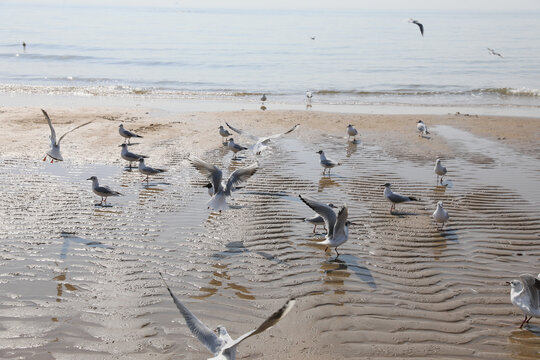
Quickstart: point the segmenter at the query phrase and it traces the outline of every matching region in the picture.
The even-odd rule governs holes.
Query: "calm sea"
[[[394,105],[411,104],[416,106],[463,105],[540,109],[540,12],[531,13],[391,11],[253,10],[185,9],[179,5],[164,7],[72,5],[27,5],[0,1],[0,94],[55,94],[87,96],[241,100],[257,101],[264,92],[272,102],[303,104],[307,90],[313,91],[315,103],[328,104]],[[408,22],[411,16],[424,24],[426,33],[422,37],[417,26]],[[502,54],[503,58],[489,54],[488,47]]]

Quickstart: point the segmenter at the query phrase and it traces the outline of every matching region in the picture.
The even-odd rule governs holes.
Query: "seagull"
[[[448,211],[443,208],[443,203],[444,202],[440,201],[437,203],[437,207],[436,209],[433,213],[432,215],[436,222],[438,223],[442,223],[441,230],[443,229],[445,223],[448,221],[449,217]]]
[[[419,28],[422,36],[424,35],[424,29],[423,25],[419,22],[417,21],[419,20],[409,19],[409,23],[413,23],[417,25],[418,25]]]
[[[147,156],[133,153],[128,150],[128,144],[124,143],[124,144],[119,145],[119,147],[122,147],[121,153],[121,157],[125,160],[129,162],[129,167],[131,170],[132,166],[132,162],[137,161],[141,158],[147,158]]]
[[[412,197],[404,196],[397,193],[392,192],[390,183],[385,183],[383,186],[385,187],[384,194],[385,198],[392,203],[391,209],[390,210],[390,214],[393,214],[392,211],[395,210],[395,204],[400,203],[412,201],[419,201],[419,199]]]
[[[349,227],[351,222],[347,220],[348,214],[348,209],[345,203],[339,210],[337,216],[333,209],[328,205],[308,197],[300,195],[300,199],[308,206],[317,213],[324,219],[324,224],[328,231],[324,241],[320,243],[323,245],[327,245],[325,252],[330,247],[334,247],[337,255],[339,255],[337,248],[348,240]]]
[[[520,326],[520,329],[534,317],[540,317],[540,273],[537,278],[528,274],[520,275],[520,280],[514,280],[507,282],[511,287],[511,291],[510,296],[512,304],[518,307],[524,313],[525,317]]]
[[[320,150],[316,153],[320,154],[320,163],[323,168],[323,175],[328,168],[328,173],[330,173],[330,169],[339,165],[341,165],[342,164],[334,161],[334,160],[326,158],[324,151]]]
[[[103,201],[106,204],[107,197],[111,196],[115,196],[124,195],[120,193],[111,189],[107,186],[100,186],[98,180],[96,176],[92,176],[86,180],[92,180],[92,189],[95,194],[99,196],[101,196],[101,200],[100,205],[103,205]]]
[[[204,161],[192,155],[189,159],[192,164],[200,173],[208,178],[211,182],[211,184],[205,186],[212,197],[208,204],[209,209],[220,211],[230,208],[226,202],[226,197],[231,195],[231,192],[236,189],[236,185],[247,180],[257,172],[258,168],[258,163],[254,163],[246,167],[238,169],[232,172],[226,182],[223,181],[223,173],[219,168]]]
[[[312,103],[311,102],[313,96],[312,92],[308,90],[307,92],[306,90],[306,95],[307,101],[308,103]]]
[[[249,146],[249,150],[256,155],[260,155],[263,150],[268,146],[272,139],[276,139],[282,136],[290,133],[296,130],[301,124],[297,124],[290,129],[283,133],[276,134],[265,137],[258,137],[250,134],[240,129],[236,128],[232,126],[226,122],[227,126],[233,131],[239,134],[247,137],[255,142],[253,145]]]
[[[314,225],[313,233],[317,232],[316,231],[316,227],[320,225],[323,225],[326,231],[327,231],[323,217],[317,214],[313,216],[308,218],[304,218],[303,220],[304,222],[308,222]],[[331,203],[326,204],[331,208],[336,208],[336,206]]]
[[[490,48],[487,48],[488,51],[491,55],[498,56],[502,58],[504,57],[499,53]]]
[[[437,176],[437,183],[439,180],[439,175],[441,178],[440,177],[440,182],[442,185],[444,175],[446,175],[447,171],[446,167],[442,166],[441,161],[442,160],[438,159],[437,158],[434,170]]]
[[[125,138],[124,142],[128,141],[129,144],[131,138],[133,137],[138,138],[143,138],[143,136],[138,135],[132,132],[125,129],[124,130],[123,124],[120,124],[119,127],[119,134],[123,137]]]
[[[232,134],[221,125],[220,125],[218,129],[219,129],[219,133],[224,139],[224,143],[228,142],[227,141],[226,138],[232,135]]]
[[[149,182],[149,177],[150,175],[154,175],[168,171],[165,169],[153,168],[145,165],[144,160],[144,158],[139,158],[139,164],[138,166],[139,172],[146,176],[146,179],[142,181],[144,181]]]
[[[234,154],[233,159],[237,159],[236,154],[241,151],[245,150],[249,149],[248,148],[235,143],[233,138],[230,138],[228,141],[228,147]]]
[[[262,104],[264,105],[264,104],[267,100],[267,98],[265,94],[263,94],[260,100],[261,100]]]
[[[417,124],[417,128],[419,132],[419,136],[426,135],[430,134],[427,129],[427,127],[422,120],[418,120]]]
[[[47,158],[48,155],[51,159],[51,164],[54,160],[59,161],[63,161],[63,158],[61,154],[60,147],[60,143],[63,138],[69,133],[91,123],[92,121],[87,122],[80,125],[68,131],[61,136],[57,142],[56,137],[56,133],[52,125],[52,123],[46,111],[42,109],[41,110],[48,122],[50,128],[51,134],[50,136],[51,146],[50,150],[46,154],[46,155],[43,159],[44,162]]]
[[[287,315],[296,303],[296,299],[292,298],[287,301],[282,307],[271,315],[260,325],[256,329],[246,333],[234,340],[230,336],[224,326],[218,325],[216,329],[217,335],[203,323],[174,295],[167,284],[163,280],[168,291],[178,309],[184,318],[189,329],[197,338],[214,356],[208,360],[236,360],[236,348],[241,342],[250,337],[258,334],[270,328],[276,324]]]
[[[356,137],[358,134],[357,128],[356,130],[353,125],[349,124],[347,127],[348,139],[349,142],[351,136],[353,137],[353,141],[356,141]]]

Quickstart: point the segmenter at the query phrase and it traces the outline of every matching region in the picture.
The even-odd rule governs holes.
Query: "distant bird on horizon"
[[[26,47],[26,43],[23,41],[22,45],[25,50]]]
[[[313,36],[312,35],[311,40],[315,40],[316,38],[317,37]]]
[[[60,143],[63,138],[69,133],[91,123],[92,121],[87,122],[80,125],[68,131],[61,136],[57,142],[56,137],[56,133],[53,126],[51,121],[46,111],[42,109],[40,109],[48,122],[49,127],[51,132],[50,139],[51,144],[50,145],[50,150],[48,151],[42,161],[46,161],[48,155],[51,159],[51,164],[54,160],[59,161],[63,161],[63,158],[61,154],[60,147]]]
[[[130,139],[133,137],[138,138],[143,138],[143,136],[138,135],[132,132],[125,129],[124,130],[123,124],[120,124],[119,127],[119,134],[126,139],[124,141],[125,143],[127,139],[128,144],[130,143]]]
[[[265,94],[263,94],[261,98],[262,99],[260,99],[263,104],[264,106],[264,104],[267,100],[267,98]]]
[[[117,196],[122,195],[122,194],[109,188],[108,186],[100,186],[98,180],[96,176],[92,176],[86,180],[92,180],[92,189],[95,194],[101,197],[101,200],[100,205],[103,205],[104,202],[107,203],[107,197],[112,196]]]
[[[419,28],[422,36],[424,35],[424,28],[423,24],[422,24],[416,20],[411,18],[410,20],[409,18],[409,23],[413,23],[417,25],[418,25]]]
[[[499,53],[490,48],[487,48],[488,51],[491,55],[498,56],[502,58],[504,57]]]
[[[194,315],[173,293],[163,279],[164,283],[178,310],[179,310],[191,332],[215,357],[210,358],[207,360],[236,360],[236,354],[237,346],[243,341],[250,337],[258,334],[270,328],[275,325],[288,314],[295,304],[297,299],[292,298],[287,301],[281,308],[272,314],[260,325],[255,329],[248,332],[233,340],[224,326],[218,325],[214,331],[209,328]]]
[[[390,211],[391,215],[395,209],[395,205],[398,203],[408,202],[413,201],[418,201],[420,200],[414,197],[405,196],[397,193],[394,193],[391,189],[391,184],[386,182],[383,186],[385,187],[384,192],[384,196],[388,201],[392,203]]]
[[[513,280],[506,283],[511,286],[511,293],[510,295],[512,304],[518,307],[525,315],[525,319],[521,322],[520,329],[534,317],[540,317],[540,274],[535,278],[534,276],[527,274],[519,275],[520,280]]]

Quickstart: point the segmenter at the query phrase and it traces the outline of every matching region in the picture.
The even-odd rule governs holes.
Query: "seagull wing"
[[[214,193],[217,193],[221,186],[222,178],[222,171],[214,165],[209,164],[202,160],[194,156],[190,156],[189,159],[194,167],[211,181],[214,189]]]
[[[317,213],[324,219],[325,225],[328,230],[328,236],[333,236],[334,229],[336,222],[336,215],[333,209],[328,205],[318,201],[311,198],[300,195],[300,199],[308,206]]]
[[[270,328],[276,324],[288,314],[297,301],[293,298],[288,300],[280,309],[275,312],[268,318],[256,329],[244,334],[232,342],[226,345],[222,350],[228,349],[238,345],[242,341],[254,335],[256,335]]]
[[[46,111],[42,109],[41,110],[48,122],[51,132],[50,138],[52,143],[55,144],[56,144],[56,133],[52,125],[52,123]]]
[[[235,170],[228,178],[225,190],[225,195],[230,195],[233,190],[235,189],[236,185],[244,181],[246,181],[254,174],[255,174],[258,169],[258,162],[251,165],[243,168]]]
[[[341,208],[338,213],[336,222],[334,228],[334,233],[336,233],[341,230],[345,228],[345,224],[347,220],[348,216],[348,208],[346,204],[341,207]]]
[[[249,138],[254,141],[259,141],[259,138],[244,131],[240,129],[236,128],[235,128],[226,122],[225,122],[228,127],[233,131],[239,134]]]
[[[418,25],[422,36],[423,36],[424,32],[424,26],[420,23],[417,21],[413,21],[414,24]]]
[[[277,138],[290,133],[296,130],[300,125],[301,124],[296,124],[295,126],[283,133],[281,133],[269,136],[264,139],[272,139]]]
[[[540,280],[531,275],[527,274],[522,274],[524,275],[520,275],[520,278],[523,283],[525,288],[529,295],[532,308],[536,309],[540,308]]]
[[[214,354],[218,354],[223,345],[223,341],[211,330],[194,315],[185,305],[180,302],[167,285],[164,280],[163,280],[167,289],[178,309],[184,318],[190,330],[206,348]]]
[[[91,121],[84,123],[68,131],[62,135],[58,141],[58,144],[60,144],[61,140],[68,134],[76,130],[93,122],[94,121]]]

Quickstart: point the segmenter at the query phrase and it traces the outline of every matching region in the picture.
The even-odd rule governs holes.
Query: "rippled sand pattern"
[[[66,163],[51,164],[27,158],[4,159],[0,165],[0,241],[2,245],[0,260],[0,359],[205,359],[209,353],[189,332],[158,277],[160,270],[173,290],[199,318],[212,327],[223,323],[234,337],[253,328],[291,296],[299,297],[298,306],[276,327],[239,347],[239,359],[469,358],[498,359],[537,359],[540,355],[540,321],[534,318],[526,331],[517,329],[522,314],[510,304],[506,281],[522,273],[537,273],[540,256],[539,160],[506,150],[495,143],[483,143],[485,154],[459,143],[459,136],[443,138],[441,127],[430,139],[413,139],[417,141],[446,141],[457,149],[455,157],[443,160],[449,171],[444,186],[436,186],[433,159],[410,156],[369,144],[346,144],[345,139],[331,139],[325,144],[304,144],[288,137],[259,158],[261,170],[234,195],[229,212],[213,213],[206,209],[207,194],[204,180],[188,163],[186,154],[175,150],[174,142],[164,143],[160,165],[170,170],[146,186],[137,170],[128,172],[114,159],[105,164]],[[349,241],[339,248],[338,260],[318,243],[324,236],[312,234],[312,226],[299,220],[313,212],[297,198],[299,193],[337,204],[348,203],[352,227]],[[226,174],[255,160],[250,157],[231,162],[231,154],[217,144],[216,149],[201,156],[225,169]],[[421,198],[421,202],[398,205],[394,216],[382,195],[384,182],[391,182],[395,191]],[[126,195],[109,199],[110,207],[93,206],[98,199],[91,191],[90,175]],[[440,232],[429,217],[440,199],[451,214],[450,223]],[[343,165],[323,177],[316,153],[320,148]]]

